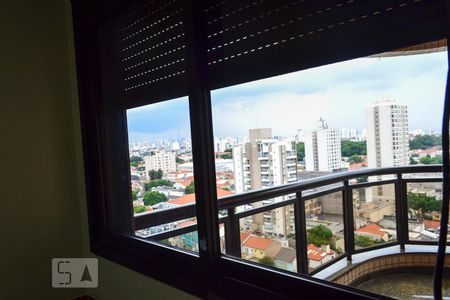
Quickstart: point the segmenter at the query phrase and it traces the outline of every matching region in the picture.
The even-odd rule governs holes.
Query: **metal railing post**
[[[241,257],[241,250],[240,231],[239,220],[235,214],[235,208],[227,208],[227,216],[224,222],[225,236],[225,245],[226,253],[237,257]]]
[[[294,203],[295,225],[295,237],[297,264],[297,272],[304,274],[308,273],[307,243],[306,224],[306,219],[304,201],[302,201],[302,194],[299,190],[296,194],[296,198]]]
[[[395,183],[395,191],[396,209],[397,235],[397,239],[400,245],[400,250],[405,250],[405,245],[408,240],[408,215],[407,217],[408,210],[406,188],[406,183],[403,181],[401,173],[396,173],[397,179]]]
[[[349,181],[345,179],[344,184],[344,189],[342,194],[343,198],[343,204],[344,226],[344,235],[345,251],[347,254],[347,260],[352,261],[352,255],[355,251],[354,238],[354,226],[353,203],[353,190],[349,185]]]

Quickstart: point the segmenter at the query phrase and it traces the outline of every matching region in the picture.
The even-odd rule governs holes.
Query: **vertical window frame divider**
[[[220,245],[217,197],[215,178],[215,171],[213,133],[211,102],[211,95],[208,85],[206,46],[206,40],[205,21],[203,11],[204,1],[184,0],[184,20],[187,39],[186,55],[188,79],[190,120],[194,167],[197,227],[199,246],[199,257],[207,273],[208,266],[220,257]]]

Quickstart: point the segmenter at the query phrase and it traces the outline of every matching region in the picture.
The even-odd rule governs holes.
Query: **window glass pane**
[[[365,170],[406,166],[410,165],[420,167],[406,171],[402,177],[415,182],[408,184],[408,191],[413,191],[421,179],[441,177],[438,169],[425,172],[422,166],[441,163],[440,129],[447,68],[447,52],[415,54],[420,52],[396,52],[342,62],[211,91],[217,178],[217,187],[234,193],[224,202],[219,195],[219,211],[231,204],[235,195],[234,215],[222,214],[221,233],[223,251],[227,254],[259,262],[248,249],[243,249],[243,238],[254,235],[259,238],[277,242],[282,247],[293,248],[300,234],[305,234],[307,240],[299,253],[310,253],[296,259],[314,277],[357,287],[361,283],[344,272],[367,260],[379,256],[386,256],[393,249],[389,245],[398,241],[397,230],[401,224],[397,224],[397,201],[407,201],[406,191],[396,200],[394,181],[398,178],[396,172],[380,174],[363,174]],[[275,218],[278,209],[270,208],[282,201],[288,201],[283,210],[289,218]],[[295,194],[302,193],[301,205],[304,215],[296,214],[291,204],[296,201]],[[230,221],[238,215],[240,239],[236,238],[238,229],[227,232]],[[343,224],[348,220],[345,209],[353,207],[354,224]],[[347,176],[349,171],[358,171],[347,180],[330,180],[341,173]],[[355,249],[347,249],[345,239],[351,237],[353,232]],[[289,184],[312,183],[306,188],[288,189]],[[242,201],[245,192],[260,193],[247,201]],[[410,239],[413,231],[411,225],[420,222],[409,214]],[[295,222],[306,225],[303,233],[296,232]],[[241,253],[236,254],[236,246],[232,243],[240,243]],[[271,198],[268,190],[281,192]],[[217,169],[227,163],[227,172]],[[344,255],[351,254],[352,262],[346,259]],[[345,205],[343,195],[349,196]],[[295,220],[296,215],[300,215],[301,220]],[[313,260],[316,256],[324,259]]]
[[[241,255],[243,259],[293,272],[297,272],[297,265],[295,233],[295,222],[294,209],[293,205],[289,205],[241,218],[239,219],[240,227]]]
[[[412,183],[407,183],[407,189],[408,219],[409,239],[416,241],[438,241],[438,238],[440,230],[440,219],[442,204],[442,182],[416,182]]]
[[[357,188],[353,190],[353,198],[355,247],[356,250],[397,240],[397,227],[395,199],[395,188],[394,184],[386,184],[365,188]]]
[[[195,195],[188,102],[187,98],[181,98],[127,110],[130,162],[131,184],[135,223],[135,234],[140,237],[151,240],[162,242],[169,245],[198,253],[198,240],[196,230],[186,231],[196,225],[195,211],[192,207],[196,200]],[[164,212],[178,210],[178,214],[163,214]],[[153,216],[147,218],[148,214]]]
[[[332,261],[340,257],[345,252],[344,231],[343,201],[341,192],[337,192],[304,201],[306,218],[307,238],[308,271],[311,272]]]

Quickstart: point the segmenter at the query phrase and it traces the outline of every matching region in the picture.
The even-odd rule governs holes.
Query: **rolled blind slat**
[[[186,48],[183,18],[183,1],[179,0],[164,1],[160,0],[139,1],[139,3],[101,26],[98,35],[104,98],[106,102],[114,103],[114,106],[127,108],[187,95],[187,87],[185,57]]]
[[[207,41],[207,56],[210,74],[210,87],[214,89],[333,62],[382,52],[438,39],[445,37],[445,0],[379,0],[375,1],[357,0],[333,1],[329,0],[275,1],[262,0],[248,1],[226,1],[209,0],[206,5]]]

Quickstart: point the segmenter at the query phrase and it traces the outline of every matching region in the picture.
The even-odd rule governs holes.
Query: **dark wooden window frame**
[[[197,256],[130,235],[120,230],[111,230],[107,225],[106,207],[108,202],[107,186],[112,184],[110,175],[105,169],[117,170],[117,174],[124,174],[124,168],[115,166],[110,156],[118,155],[127,162],[127,139],[125,110],[116,114],[110,133],[117,138],[119,145],[114,153],[105,148],[104,117],[102,98],[99,55],[96,30],[100,24],[133,1],[121,0],[110,1],[72,0],[75,37],[83,146],[84,155],[91,251],[96,254],[184,291],[205,298],[212,294],[230,298],[311,298],[363,299],[384,297],[302,275],[293,275],[221,255],[219,244],[212,127],[212,120],[210,91],[206,85],[207,77],[203,19],[200,1],[186,0],[185,23],[188,38],[187,51],[187,60],[189,84],[189,100],[196,186],[196,193],[199,198],[211,200],[197,202],[196,210],[200,248]],[[386,50],[407,46],[409,40],[414,41],[414,36],[405,36],[403,41],[391,41]],[[339,55],[336,62],[354,58],[352,51]],[[359,53],[372,54],[371,45],[360,45]],[[129,184],[122,187],[122,195],[130,195]],[[330,61],[319,62],[314,65],[330,63]],[[122,182],[129,181],[129,177],[124,176]],[[125,205],[119,209],[131,209]]]

